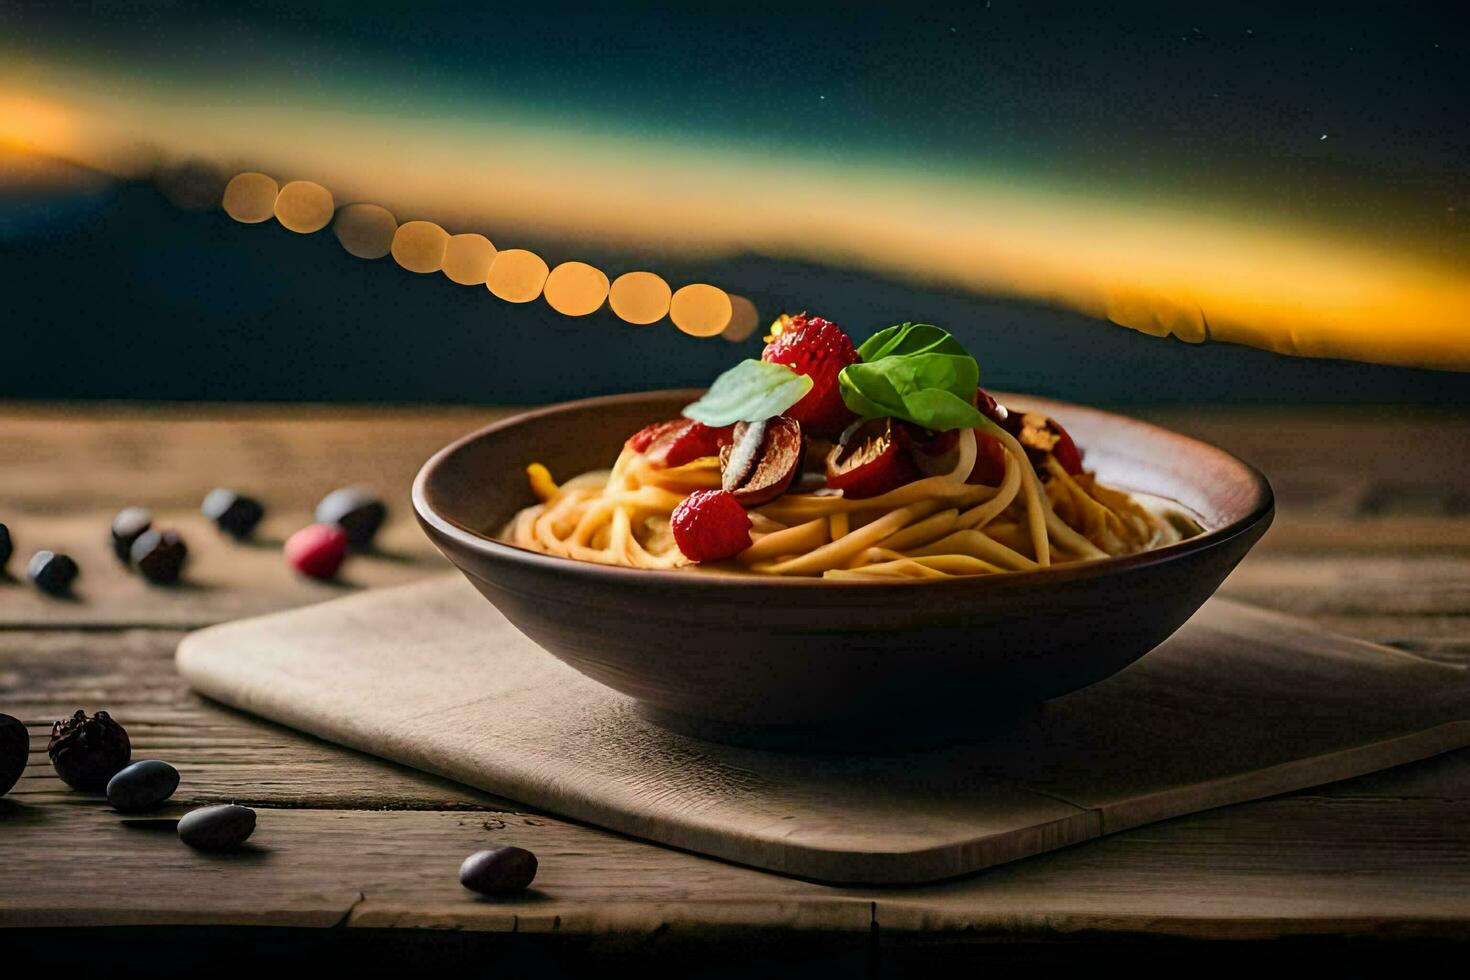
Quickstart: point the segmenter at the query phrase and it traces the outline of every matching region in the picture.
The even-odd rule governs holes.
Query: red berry
[[[289,538],[284,547],[285,556],[289,565],[301,574],[320,579],[334,578],[346,556],[348,544],[347,533],[338,525],[314,524],[300,530]]]
[[[774,335],[762,354],[762,360],[787,365],[799,374],[807,374],[813,382],[813,388],[785,414],[799,421],[807,431],[829,438],[837,437],[855,418],[842,399],[837,378],[845,367],[859,360],[851,338],[836,324],[821,318],[803,314],[798,316],[783,316],[774,329]]]
[[[672,533],[681,552],[693,562],[716,561],[734,556],[751,545],[751,521],[744,509],[730,492],[722,490],[708,490],[694,493],[685,498],[673,511],[671,522]]]

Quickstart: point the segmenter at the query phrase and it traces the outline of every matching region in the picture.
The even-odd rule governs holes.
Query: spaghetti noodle
[[[948,473],[920,479],[875,497],[853,500],[821,490],[789,493],[751,510],[752,544],[733,559],[735,566],[759,574],[826,577],[830,579],[933,578],[1004,573],[1134,553],[1181,540],[1182,530],[1121,492],[1101,484],[1090,474],[1072,477],[1051,457],[1043,466],[1048,478],[1044,490],[1020,444],[1007,433],[1004,477],[997,487],[966,483],[975,459],[975,433],[961,431],[954,468]],[[719,458],[711,455],[671,469],[652,465],[644,454],[625,446],[611,470],[585,473],[557,486],[539,474],[531,482],[547,496],[541,502],[517,513],[502,535],[516,546],[569,558],[637,568],[672,569],[692,563],[679,551],[670,529],[671,514],[690,492],[721,487]]]

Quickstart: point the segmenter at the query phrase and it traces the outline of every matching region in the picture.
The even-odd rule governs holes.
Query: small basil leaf
[[[839,375],[839,389],[848,408],[864,418],[891,416],[937,431],[973,426],[982,415],[969,402],[978,383],[978,367],[972,357],[926,352],[922,354],[883,357],[875,361],[850,365]]]
[[[889,356],[901,356],[936,353],[970,357],[968,353],[954,337],[939,327],[929,324],[904,323],[878,332],[859,347],[857,353],[862,361],[870,362]]]
[[[748,358],[721,374],[701,398],[684,409],[684,416],[707,425],[719,427],[742,421],[754,422],[780,415],[801,400],[814,385],[810,376],[797,373],[787,365]]]
[[[932,431],[939,432],[962,428],[974,428],[985,420],[985,416],[972,404],[948,391],[937,389],[929,389],[917,392],[905,399],[905,407],[908,412],[907,419]]]

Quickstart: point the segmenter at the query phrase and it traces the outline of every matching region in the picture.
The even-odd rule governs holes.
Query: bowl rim
[[[587,580],[672,585],[693,589],[746,590],[813,588],[836,594],[859,590],[865,593],[914,589],[995,588],[1049,583],[1106,576],[1163,563],[1222,544],[1274,517],[1274,493],[1266,477],[1254,466],[1213,444],[1149,423],[1102,409],[1076,406],[1217,452],[1241,468],[1250,479],[1253,503],[1245,515],[1225,525],[1161,548],[1129,555],[997,575],[951,577],[943,579],[890,579],[868,582],[849,580],[833,581],[817,576],[764,576],[734,572],[644,569],[602,564],[532,551],[494,539],[461,525],[436,511],[428,501],[427,486],[435,471],[462,448],[505,429],[574,409],[627,404],[631,402],[698,398],[704,389],[660,389],[592,397],[560,402],[515,413],[462,436],[435,452],[420,468],[412,484],[411,499],[416,516],[431,538],[440,536],[491,561],[523,565]],[[1015,395],[1066,407],[1071,404],[1041,396]]]

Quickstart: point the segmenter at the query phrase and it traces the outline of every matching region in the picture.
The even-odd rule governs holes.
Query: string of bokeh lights
[[[355,203],[338,208],[329,189],[312,181],[294,180],[282,186],[271,176],[254,171],[236,174],[225,186],[220,206],[232,219],[245,224],[258,224],[274,218],[281,226],[300,234],[314,234],[330,226],[343,249],[354,257],[373,261],[390,255],[401,268],[417,274],[441,273],[455,284],[486,287],[491,294],[508,303],[525,304],[542,297],[554,311],[569,317],[587,316],[607,307],[624,323],[649,326],[667,318],[684,334],[702,338],[718,336],[741,343],[753,334],[760,316],[751,300],[706,283],[690,283],[674,291],[664,278],[649,271],[629,271],[611,281],[602,270],[581,261],[566,261],[552,268],[537,253],[521,248],[498,249],[487,237],[476,233],[451,234],[433,221],[413,220],[400,224],[393,213],[377,204]]]

